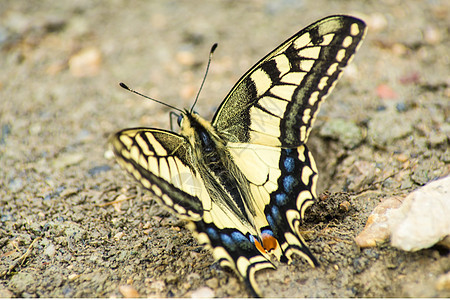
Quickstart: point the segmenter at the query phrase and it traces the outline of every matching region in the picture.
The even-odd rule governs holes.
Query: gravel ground
[[[411,253],[397,250],[386,243],[367,249],[359,249],[354,241],[374,207],[384,198],[395,195],[405,195],[430,181],[449,174],[450,101],[449,20],[450,7],[447,1],[377,1],[169,1],[29,1],[3,0],[0,11],[0,297],[188,297],[193,296],[248,297],[247,291],[232,272],[220,268],[184,227],[184,223],[161,208],[121,170],[107,152],[109,135],[123,128],[137,126],[170,128],[167,107],[139,98],[117,87],[121,80],[150,96],[181,108],[191,105],[198,89],[211,45],[217,41],[219,45],[196,110],[209,119],[235,81],[254,63],[288,37],[316,20],[331,14],[350,14],[364,19],[370,28],[366,40],[334,91],[322,108],[308,144],[318,163],[322,206],[314,207],[304,227],[306,239],[322,265],[314,270],[300,258],[291,265],[279,264],[276,271],[269,270],[258,273],[257,278],[265,295],[271,297],[450,297],[450,288],[437,284],[450,269],[449,249],[436,247]],[[331,208],[344,204],[347,209],[337,212]]]

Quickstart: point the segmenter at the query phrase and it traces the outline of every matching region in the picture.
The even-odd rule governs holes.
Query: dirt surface
[[[129,296],[188,297],[192,296],[247,297],[247,291],[234,274],[219,267],[208,252],[200,247],[181,221],[164,211],[125,174],[108,154],[107,138],[114,132],[127,127],[142,126],[169,128],[169,110],[159,104],[143,100],[119,88],[118,82],[123,81],[146,94],[181,108],[190,107],[203,75],[209,49],[214,42],[220,43],[196,110],[209,119],[230,88],[249,67],[287,38],[312,22],[331,14],[349,14],[362,18],[369,26],[368,35],[358,54],[321,110],[309,143],[320,169],[320,192],[331,191],[323,196],[322,215],[316,209],[304,228],[307,241],[322,265],[314,270],[300,258],[291,265],[278,264],[278,270],[258,272],[257,279],[265,295],[271,297],[450,297],[450,292],[437,285],[439,278],[450,270],[449,250],[437,247],[412,253],[397,250],[385,244],[369,249],[358,249],[353,238],[362,230],[370,212],[385,197],[406,194],[432,180],[449,174],[450,97],[449,28],[450,5],[447,1],[396,1],[161,1],[31,1],[3,0],[0,10],[0,270],[0,297],[118,297]],[[336,213],[332,203],[345,209]]]

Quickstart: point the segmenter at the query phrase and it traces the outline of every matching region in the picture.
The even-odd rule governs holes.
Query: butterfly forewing
[[[148,190],[157,197],[163,205],[183,217],[193,220],[200,220],[203,214],[203,207],[202,202],[210,201],[209,196],[199,175],[189,163],[188,154],[188,145],[182,136],[164,130],[143,128],[135,128],[121,131],[115,134],[111,140],[114,152],[121,166],[126,170]]]
[[[365,24],[360,20],[345,16],[332,16],[321,20],[307,27],[289,39],[251,68],[236,84],[220,106],[213,119],[212,123],[230,142],[241,142],[274,146],[295,147],[305,143],[307,139],[321,103],[333,88],[343,69],[353,56],[365,34]]]

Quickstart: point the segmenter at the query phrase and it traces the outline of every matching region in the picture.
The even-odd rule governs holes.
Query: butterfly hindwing
[[[318,178],[316,166],[313,157],[305,145],[289,149],[259,145],[252,145],[241,143],[229,143],[228,148],[235,162],[241,166],[245,177],[252,191],[253,201],[257,214],[256,223],[262,233],[266,233],[270,236],[263,236],[262,242],[266,250],[272,250],[279,260],[291,262],[293,252],[306,258],[311,265],[315,266],[319,264],[307,247],[299,231],[299,225],[303,220],[305,211],[314,201],[316,197],[315,192]],[[277,245],[271,246],[270,235],[276,239]],[[270,245],[264,245],[267,241]]]

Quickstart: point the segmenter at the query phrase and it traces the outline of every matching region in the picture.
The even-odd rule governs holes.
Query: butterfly
[[[179,118],[180,134],[161,129],[149,128],[134,128],[121,130],[111,137],[110,142],[118,162],[127,171],[167,209],[188,222],[187,226],[194,234],[201,245],[211,249],[214,257],[221,265],[233,269],[246,284],[253,296],[263,296],[255,280],[255,272],[262,269],[274,269],[273,256],[283,262],[291,262],[295,254],[300,255],[313,266],[320,265],[304,241],[299,228],[307,208],[315,202],[318,173],[312,154],[305,145],[322,102],[334,87],[344,68],[353,57],[366,33],[366,24],[357,18],[341,15],[324,18],[301,30],[263,58],[240,78],[221,104],[210,123],[191,109],[183,111]]]

